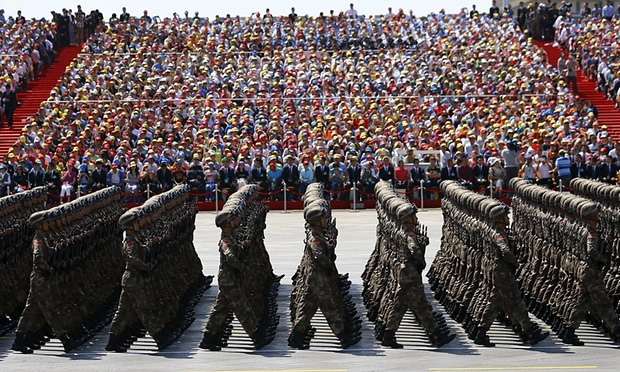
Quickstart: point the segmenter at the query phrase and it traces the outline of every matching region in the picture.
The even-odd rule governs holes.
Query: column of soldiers
[[[251,337],[256,349],[264,347],[273,340],[278,322],[276,298],[281,277],[274,275],[269,256],[264,244],[264,232],[266,225],[267,206],[260,201],[258,185],[246,185],[229,197],[224,207],[216,217],[216,224],[222,231],[219,245],[220,265],[218,276],[218,293],[207,323],[200,347],[214,351],[220,350],[227,345],[227,341],[232,331],[232,321],[235,316],[247,334]]]
[[[27,300],[30,280],[30,274],[32,270],[32,242],[34,231],[28,222],[30,215],[44,209],[47,196],[45,188],[39,187],[34,189],[5,197],[0,200],[0,337],[16,326]]]
[[[122,233],[118,225],[118,220],[122,212],[120,188],[107,188],[58,207],[32,214],[29,221],[35,232],[33,242],[33,263],[27,302],[18,324],[12,349],[25,353],[31,353],[53,337],[59,338],[67,352],[82,344],[112,320],[120,292],[120,280],[123,272]]]
[[[474,343],[485,346],[494,346],[487,334],[493,322],[499,317],[511,325],[524,341],[534,345],[548,336],[548,332],[543,333],[534,321],[530,320],[526,306],[522,299],[515,277],[517,261],[511,247],[508,226],[508,207],[498,201],[470,191],[460,186],[454,181],[445,181],[440,184],[444,195],[442,202],[443,221],[441,246],[428,273],[429,281],[437,299],[442,304],[453,319],[462,324],[469,337]]]
[[[599,206],[590,200],[566,193],[561,193],[530,184],[524,180],[517,178],[511,181],[510,187],[515,190],[515,196],[512,202],[514,236],[517,244],[517,255],[519,263],[517,278],[523,293],[523,297],[531,312],[548,324],[564,343],[578,346],[584,343],[576,336],[575,331],[588,314],[593,314],[592,318],[601,319],[606,328],[611,331],[611,337],[616,341],[620,340],[620,323],[605,288],[602,269],[607,263],[608,258],[603,252],[597,227],[599,219]]]
[[[193,233],[195,229],[195,220],[198,209],[196,203],[189,196],[189,186],[183,185],[151,198],[140,207],[132,208],[120,217],[119,224],[126,234],[123,246],[124,265],[125,269],[122,275],[122,290],[118,308],[111,326],[109,342],[105,350],[119,352],[125,352],[134,341],[148,333],[152,336],[160,351],[176,341],[195,319],[194,309],[212,280],[211,276],[205,277],[202,272],[202,265],[193,243]]]
[[[331,216],[331,208],[329,202],[325,197],[325,191],[322,184],[314,183],[309,185],[304,195],[304,213],[306,233],[305,247],[301,262],[293,278],[293,289],[290,302],[291,318],[293,325],[288,341],[289,346],[299,349],[307,349],[315,331],[311,324],[311,320],[318,308],[323,313],[330,327],[339,340],[343,348],[347,348],[361,341],[361,321],[349,294],[349,290],[351,283],[348,279],[348,274],[340,275],[335,264],[336,256],[335,252],[338,232],[335,219]]]
[[[422,281],[422,272],[426,265],[424,256],[426,247],[429,243],[425,227],[418,222],[416,207],[400,197],[391,184],[382,180],[375,186],[376,204],[378,219],[376,245],[362,276],[364,288],[362,295],[369,319],[375,322],[375,337],[384,346],[395,348],[404,347],[396,341],[395,334],[406,311],[410,309],[424,328],[432,344],[439,347],[453,340],[455,335],[450,333],[441,314],[432,312],[432,307],[426,298]]]
[[[600,203],[601,207],[597,229],[600,234],[602,254],[605,256],[606,263],[603,268],[604,282],[616,313],[620,314],[620,187],[580,178],[576,178],[571,181],[571,187],[575,193],[581,196]]]

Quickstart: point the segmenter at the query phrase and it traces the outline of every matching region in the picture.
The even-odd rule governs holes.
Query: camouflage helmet
[[[488,217],[490,217],[491,213],[491,210],[499,205],[500,205],[500,203],[493,199],[489,199],[489,202],[485,204],[484,215]]]
[[[390,188],[391,186],[389,183],[383,180],[380,180],[380,181],[376,183],[374,189],[375,193],[376,193],[380,190],[386,188]]]
[[[237,215],[234,210],[222,210],[216,215],[215,222],[216,226],[220,228],[231,226],[233,221],[236,217]]]
[[[124,213],[119,219],[118,224],[120,228],[125,230],[129,228],[137,222],[139,221],[140,213],[139,209],[137,208],[133,208]]]
[[[592,196],[596,195],[596,189],[599,184],[600,183],[596,182],[590,181],[586,186],[585,190],[585,194]]]
[[[304,204],[304,208],[309,204],[317,200],[323,199],[311,193],[306,193],[304,197],[304,201],[303,206]]]
[[[379,189],[376,193],[377,200],[378,200],[383,203],[389,198],[396,196],[395,192],[392,190],[388,188],[381,188],[383,189]]]
[[[453,187],[456,184],[455,181],[451,180],[443,180],[439,185],[440,188],[442,192],[446,193],[449,187]]]
[[[570,203],[573,197],[571,194],[564,193],[560,193],[562,194],[558,197],[558,208],[559,208],[565,211],[570,212]]]
[[[607,201],[609,201],[613,200],[613,193],[615,188],[617,188],[617,186],[610,185],[606,185],[605,189],[603,190],[603,194],[602,194]]]
[[[550,200],[551,205],[550,206],[560,209],[562,208],[562,203],[561,203],[563,195],[562,193],[555,191],[551,191]]]
[[[329,206],[328,202],[324,200],[319,200],[321,201],[316,201],[308,205],[304,210],[304,217],[307,222],[311,223],[322,217],[326,216],[328,211],[328,206]]]
[[[581,217],[585,219],[594,219],[594,220],[598,219],[599,208],[597,204],[593,202],[588,201],[581,204],[579,213],[580,217]]]
[[[537,197],[538,198],[534,198],[534,201],[542,204],[546,206],[550,206],[551,204],[551,200],[553,196],[553,194],[551,190],[543,189],[541,190],[537,190],[538,192],[536,193]]]
[[[599,183],[593,187],[593,191],[594,195],[592,196],[601,197],[605,195],[605,191],[608,185],[607,184]]]
[[[417,209],[414,205],[407,202],[401,204],[397,207],[396,214],[396,218],[401,222],[410,217],[415,215],[417,213]]]
[[[468,208],[471,210],[476,210],[478,204],[480,200],[479,197],[480,195],[473,192],[469,192],[468,203]]]
[[[478,205],[478,210],[477,210],[481,217],[485,216],[486,214],[487,209],[488,209],[492,208],[493,204],[493,199],[489,198],[485,198],[485,199],[481,201]]]
[[[540,187],[536,185],[532,185],[529,189],[532,196],[530,199],[535,202],[538,203],[542,203],[546,205],[549,205],[552,194],[551,190],[545,189],[547,188]]]
[[[572,188],[575,192],[579,193],[583,193],[583,187],[585,179],[581,178],[573,178],[570,182],[570,188]]]
[[[508,183],[508,185],[509,189],[514,190],[516,190],[519,184],[522,183],[523,179],[516,177],[514,178],[512,178]]]
[[[385,205],[386,212],[392,217],[390,218],[395,218],[396,216],[396,211],[397,209],[404,200],[398,197],[394,197],[394,198],[389,199]]]
[[[580,209],[580,205],[586,200],[582,198],[580,198],[575,197],[570,200],[569,207],[571,214],[578,215],[579,215]]]
[[[486,200],[486,197],[480,194],[474,194],[472,206],[471,210],[479,210],[479,206],[482,202],[482,201]]]
[[[502,220],[503,220],[508,217],[509,211],[509,207],[500,203],[491,208],[488,214],[489,219],[493,221]]]
[[[32,214],[29,219],[29,223],[31,227],[36,229],[43,221],[49,218],[49,212],[47,211],[40,211]]]

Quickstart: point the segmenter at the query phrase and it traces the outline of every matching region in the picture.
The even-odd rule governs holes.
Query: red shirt
[[[396,180],[400,182],[404,182],[407,181],[409,173],[409,170],[406,168],[401,168],[399,167],[395,169],[394,174]]]

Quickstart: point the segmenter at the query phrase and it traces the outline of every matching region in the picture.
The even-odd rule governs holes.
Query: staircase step
[[[615,103],[608,100],[603,93],[597,91],[597,86],[596,82],[586,78],[582,71],[578,71],[577,84],[580,98],[592,102],[596,107],[598,111],[598,120],[603,124],[608,125],[608,131],[615,139],[620,139],[620,110],[616,109]],[[550,63],[557,68],[557,60],[561,52],[560,48],[553,46],[552,43],[540,42],[535,41],[535,44],[546,52]]]
[[[20,104],[14,114],[14,124],[13,129],[9,129],[6,123],[0,130],[0,155],[5,155],[10,147],[19,137],[25,124],[25,119],[33,115],[39,110],[41,102],[46,101],[49,97],[49,93],[56,85],[58,80],[66,70],[66,68],[69,64],[77,55],[81,51],[81,47],[75,46],[62,48],[52,66],[45,69],[37,80],[30,82],[28,91],[18,93],[18,99]]]

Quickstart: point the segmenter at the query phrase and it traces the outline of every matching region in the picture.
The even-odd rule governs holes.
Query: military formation
[[[518,178],[511,180],[510,187],[516,191],[512,204],[513,220],[513,229],[517,247],[516,251],[519,264],[517,276],[525,301],[531,312],[551,326],[563,343],[579,346],[584,344],[574,332],[589,314],[594,319],[600,319],[602,324],[614,340],[620,341],[620,323],[604,284],[604,267],[609,263],[609,258],[605,253],[598,230],[600,209],[598,204],[587,199],[567,193],[561,193],[530,184],[524,180]]]
[[[416,206],[401,198],[391,184],[381,180],[375,187],[376,205],[378,222],[375,248],[369,259],[362,277],[364,286],[362,296],[369,320],[375,322],[375,337],[384,346],[395,348],[404,347],[396,341],[395,334],[407,310],[411,310],[426,332],[432,345],[439,347],[451,341],[456,336],[450,333],[441,314],[432,312],[432,307],[426,298],[422,281],[422,272],[426,265],[424,254],[429,242],[425,227],[418,222]]]
[[[119,225],[124,231],[123,254],[125,261],[119,305],[113,320],[106,351],[125,352],[134,341],[148,333],[153,337],[159,350],[164,349],[176,341],[195,319],[194,309],[211,282],[213,277],[205,277],[202,272],[202,265],[193,243],[197,205],[189,196],[189,186],[183,185],[149,199],[142,206],[131,209],[120,217]]]
[[[35,231],[32,242],[33,260],[29,292],[25,308],[19,320],[12,349],[25,353],[31,353],[46,343],[51,336],[59,338],[67,352],[82,344],[112,320],[120,293],[120,280],[123,272],[122,233],[117,223],[123,210],[119,188],[111,187],[48,210],[37,212],[30,216],[29,223]]]
[[[548,332],[542,332],[537,324],[530,319],[515,278],[515,271],[518,265],[516,257],[513,252],[508,229],[509,221],[509,207],[498,201],[465,189],[453,181],[445,181],[440,184],[445,197],[442,200],[443,225],[441,246],[428,273],[429,282],[437,300],[442,304],[450,316],[462,325],[471,340],[476,344],[489,347],[494,346],[487,333],[494,321],[499,319],[512,326],[515,331],[524,341],[534,345],[548,336]]]
[[[276,297],[282,276],[276,276],[273,272],[268,253],[264,244],[264,233],[268,208],[259,197],[257,185],[245,185],[229,197],[222,210],[216,216],[216,225],[222,230],[219,244],[220,262],[218,277],[218,293],[206,325],[203,338],[200,347],[214,351],[226,346],[232,331],[233,314],[253,341],[256,350],[264,347],[273,340],[278,322]]]
[[[575,193],[583,197],[600,203],[600,208],[597,230],[600,233],[601,247],[602,254],[605,258],[605,263],[603,267],[604,283],[613,306],[617,314],[620,314],[620,187],[580,178],[576,178],[571,181],[571,187]],[[596,318],[592,313],[594,322],[601,323],[601,319]]]
[[[315,330],[311,325],[312,318],[318,309],[323,313],[331,329],[339,340],[343,348],[347,348],[361,341],[361,322],[349,292],[351,283],[348,279],[348,274],[340,275],[335,264],[336,256],[335,251],[338,233],[335,220],[332,216],[329,202],[325,197],[325,191],[322,184],[314,183],[309,185],[304,195],[304,212],[306,235],[304,253],[300,264],[293,278],[293,288],[290,305],[291,319],[293,326],[288,341],[288,346],[299,349],[308,349]]]
[[[47,196],[47,189],[40,187],[31,190],[5,197],[0,200],[0,336],[5,334],[16,326],[27,300],[29,290],[30,276],[32,269],[32,243],[34,232],[28,221],[31,214],[44,209]]]
[[[0,199],[0,335],[17,326],[13,350],[30,354],[53,338],[59,338],[67,352],[81,345],[112,320],[107,351],[124,352],[139,338],[150,333],[160,350],[174,343],[195,319],[194,309],[213,279],[202,274],[202,265],[192,242],[198,205],[189,197],[188,186],[178,186],[124,213],[119,187],[107,188],[45,211],[46,188],[39,188]],[[515,177],[508,186],[516,191],[512,203],[512,226],[507,205],[467,190],[453,181],[441,182],[443,222],[441,247],[428,273],[431,289],[448,314],[463,327],[474,344],[494,346],[487,332],[496,319],[511,327],[526,342],[533,346],[548,336],[530,317],[528,311],[547,323],[565,344],[584,345],[574,332],[585,319],[602,328],[615,341],[620,342],[620,188],[587,180],[576,179],[570,183],[576,195],[549,190]],[[227,346],[235,316],[258,350],[273,341],[279,320],[276,301],[281,277],[274,274],[263,240],[268,208],[260,199],[257,185],[246,185],[230,196],[215,222],[221,230],[217,297],[208,319],[200,347],[215,351]],[[362,298],[369,318],[375,325],[374,336],[385,347],[402,348],[395,335],[406,312],[410,310],[426,332],[432,345],[439,347],[454,340],[441,313],[433,312],[421,282],[428,240],[426,228],[418,222],[416,206],[401,198],[391,184],[380,180],[375,189],[378,224],[376,246],[364,269]],[[338,233],[322,184],[311,184],[304,195],[305,249],[293,281],[290,303],[292,330],[287,342],[291,348],[308,349],[316,330],[310,322],[319,309],[344,349],[361,340],[361,323],[349,291],[352,281],[337,271],[335,251]]]

